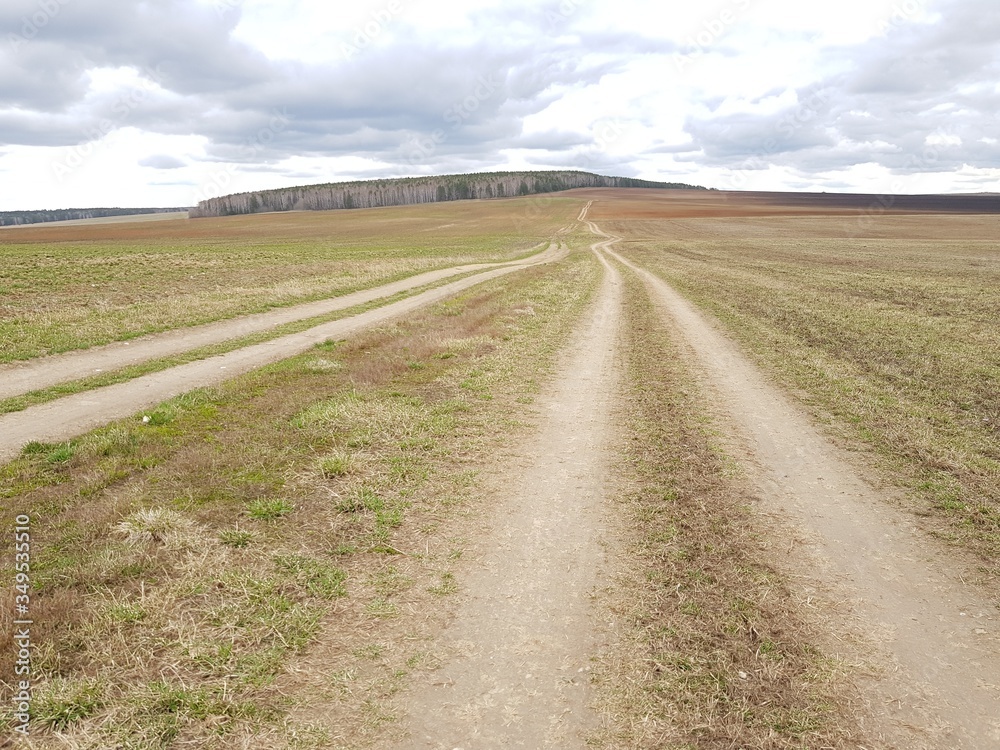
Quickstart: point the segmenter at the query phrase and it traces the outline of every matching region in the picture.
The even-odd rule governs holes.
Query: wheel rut
[[[612,404],[620,383],[615,354],[622,300],[622,284],[617,270],[598,254],[606,272],[595,303],[569,346],[555,382],[537,402],[541,416],[540,427],[520,449],[513,463],[504,467],[488,493],[495,506],[475,560],[461,582],[465,595],[437,646],[443,654],[443,666],[411,690],[406,707],[405,740],[393,747],[403,750],[498,748],[585,748],[587,731],[597,727],[600,719],[590,705],[589,667],[602,639],[591,596],[599,584],[603,559],[612,444]],[[608,243],[595,243],[595,252]]]
[[[14,458],[25,444],[32,441],[57,442],[69,439],[114,420],[127,417],[192,389],[215,385],[262,366],[297,355],[324,341],[346,337],[369,327],[384,323],[481,283],[531,266],[556,260],[567,252],[554,244],[547,251],[527,259],[498,267],[434,288],[408,298],[347,318],[319,325],[304,331],[139,377],[124,383],[98,388],[0,416],[0,463]]]
[[[19,362],[0,364],[0,399],[6,399],[80,378],[179,354],[272,329],[282,325],[354,307],[465,273],[471,273],[509,265],[523,265],[524,261],[509,263],[470,264],[426,272],[383,285],[335,297],[207,324],[176,329],[121,342]],[[554,243],[545,251],[527,260],[532,263],[557,251],[558,245]]]
[[[907,514],[888,503],[885,490],[876,489],[844,451],[819,432],[801,408],[771,383],[719,329],[663,280],[608,249],[608,254],[641,276],[667,322],[684,344],[726,431],[732,433],[748,478],[761,500],[760,510],[773,521],[777,562],[806,603],[814,599],[828,602],[831,617],[861,640],[864,653],[875,652],[880,674],[868,686],[878,730],[901,748],[1000,748],[1000,621],[997,604],[986,592],[964,582],[961,553],[927,537]]]

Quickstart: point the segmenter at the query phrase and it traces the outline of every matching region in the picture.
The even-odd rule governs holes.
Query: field
[[[343,294],[432,269],[473,262],[513,259],[551,237],[573,214],[557,199],[536,198],[509,202],[502,209],[490,202],[472,202],[469,212],[458,217],[446,207],[397,208],[381,211],[378,234],[370,233],[370,220],[362,211],[304,212],[213,219],[42,226],[4,229],[0,241],[0,363],[21,360],[128,339],[158,331],[198,324]]]
[[[976,550],[994,576],[1000,569],[1000,424],[1000,341],[995,332],[1000,304],[1000,249],[992,238],[1000,231],[999,216],[885,216],[855,238],[856,222],[842,217],[719,218],[698,220],[616,221],[611,206],[592,215],[609,231],[623,234],[622,253],[664,278],[719,319],[764,366],[850,444],[864,444],[874,451],[881,468],[910,490],[916,512],[934,519],[934,532]]]
[[[32,747],[372,748],[495,745],[625,748],[982,747],[990,735],[995,697],[984,685],[999,666],[996,557],[1000,550],[1000,347],[994,327],[1000,303],[1000,217],[943,200],[938,211],[866,210],[872,201],[677,191],[587,189],[541,198],[368,210],[5,230],[1,235],[4,361],[20,360],[331,296],[436,268],[518,258],[551,241],[569,252],[476,285],[286,359],[181,395],[79,436],[29,443],[0,472],[4,516],[31,518]],[[14,544],[5,536],[0,618],[8,645],[15,630]],[[0,651],[4,706],[9,706],[18,653]]]

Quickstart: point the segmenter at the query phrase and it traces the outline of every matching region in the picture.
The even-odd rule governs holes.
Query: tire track
[[[408,708],[407,739],[396,747],[407,750],[494,748],[584,748],[586,731],[597,727],[598,717],[590,707],[589,663],[600,643],[589,594],[597,587],[602,560],[610,456],[611,407],[619,382],[615,354],[623,292],[619,273],[597,252],[608,244],[602,241],[592,246],[606,272],[592,310],[571,343],[555,383],[537,402],[544,420],[535,434],[518,452],[519,458],[499,476],[490,496],[496,505],[494,520],[483,536],[485,548],[462,584],[467,593],[442,641],[444,666],[412,691]]]
[[[66,440],[114,420],[124,418],[195,388],[215,385],[262,366],[297,355],[326,340],[342,338],[409,313],[476,285],[528,267],[557,260],[568,251],[553,246],[540,255],[471,276],[373,310],[220,355],[174,367],[118,384],[99,388],[48,402],[0,417],[0,463],[14,458],[25,444],[32,441],[55,442]]]
[[[116,370],[155,359],[175,355],[275,328],[282,325],[346,309],[465,273],[524,263],[516,260],[511,264],[490,263],[465,265],[423,273],[384,285],[336,297],[202,325],[182,328],[144,336],[128,342],[117,342],[97,347],[25,361],[0,365],[0,399],[9,398],[103,372]],[[555,251],[557,246],[554,242],[546,251],[528,260],[535,261]]]
[[[843,451],[822,435],[792,400],[768,381],[753,363],[697,309],[661,279],[606,248],[614,258],[641,276],[666,320],[671,322],[696,362],[702,381],[745,451],[745,467],[762,500],[763,509],[777,521],[777,535],[793,540],[778,562],[803,595],[836,603],[838,618],[849,619],[848,629],[860,630],[888,665],[873,687],[873,712],[885,731],[904,747],[978,749],[1000,747],[1000,622],[995,601],[962,580],[959,554],[930,539],[916,527],[911,517],[886,503],[884,495],[872,487]],[[615,240],[588,221],[593,231]]]

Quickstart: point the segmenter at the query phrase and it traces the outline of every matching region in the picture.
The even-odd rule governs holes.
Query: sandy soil
[[[0,400],[62,383],[219,343],[275,328],[281,325],[342,310],[465,273],[509,265],[494,264],[472,264],[423,273],[389,284],[336,297],[204,325],[182,328],[98,347],[26,361],[0,365]],[[551,254],[534,256],[531,260],[547,259],[559,249],[553,244],[545,252]]]
[[[609,452],[610,410],[619,379],[613,358],[622,298],[619,274],[606,263],[607,272],[594,308],[569,348],[556,382],[538,402],[542,424],[511,465],[503,466],[492,490],[493,520],[480,539],[478,557],[460,582],[466,594],[439,644],[445,665],[411,690],[404,725],[410,736],[397,748],[415,749],[540,748],[585,748],[585,733],[600,721],[590,707],[589,664],[602,642],[591,597],[599,583],[603,557]]]
[[[544,253],[471,276],[367,312],[204,360],[200,360],[134,379],[125,383],[99,388],[53,401],[0,417],[0,461],[10,460],[29,441],[54,442],[66,440],[116,419],[127,417],[175,396],[199,387],[215,385],[264,365],[294,356],[326,340],[343,338],[365,328],[386,322],[487,280],[527,267],[559,259],[566,251],[552,246]]]
[[[761,497],[760,510],[774,519],[777,561],[797,587],[804,603],[826,602],[830,630],[860,634],[863,651],[873,650],[883,669],[870,688],[872,710],[888,741],[901,748],[1000,748],[1000,618],[995,600],[963,580],[961,554],[928,538],[915,527],[914,519],[887,502],[886,491],[873,488],[846,453],[821,434],[797,405],[771,384],[728,338],[666,283],[612,252],[615,258],[639,272],[667,319],[685,342],[708,393],[716,399],[721,420],[736,437],[748,477]],[[855,652],[846,647],[842,654],[850,659]]]

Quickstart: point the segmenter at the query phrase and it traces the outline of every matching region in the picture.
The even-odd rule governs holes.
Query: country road
[[[601,257],[606,274],[596,300],[577,335],[565,351],[560,374],[537,404],[544,417],[532,439],[518,449],[518,454],[490,494],[494,499],[493,522],[483,537],[474,569],[462,585],[467,594],[439,648],[447,654],[445,666],[433,673],[430,685],[416,685],[407,709],[409,738],[397,747],[401,750],[451,750],[455,748],[586,748],[586,734],[600,721],[590,705],[589,667],[600,640],[591,596],[599,583],[604,549],[613,427],[611,411],[619,380],[614,354],[622,302],[621,281],[618,271]],[[592,247],[595,254],[607,244],[601,241]]]
[[[619,273],[605,258],[640,276],[667,326],[685,346],[690,360],[755,494],[764,500],[758,508],[770,517],[776,540],[795,539],[778,562],[804,598],[828,601],[830,640],[861,633],[860,653],[879,666],[879,675],[864,686],[878,733],[896,746],[973,749],[1000,746],[1000,624],[995,603],[950,568],[953,552],[927,538],[869,482],[859,468],[711,322],[661,280],[612,249],[619,239],[585,218],[589,203],[579,217],[600,240],[591,248],[604,263],[606,278],[592,318],[584,323],[543,407],[546,419],[524,453],[531,458],[507,471],[521,479],[504,491],[499,522],[486,537],[495,542],[467,583],[469,599],[446,638],[456,656],[412,704],[413,735],[404,750],[463,747],[583,747],[581,738],[596,720],[564,672],[586,662],[587,649],[593,649],[593,613],[573,604],[595,580],[583,540],[600,537],[609,435],[608,410],[616,397],[612,362],[608,361],[622,304]],[[563,564],[550,559],[555,549],[569,556]],[[854,659],[858,652],[845,649],[841,656]],[[562,690],[546,690],[564,679]]]
[[[115,419],[123,418],[192,389],[213,385],[254,369],[298,354],[323,341],[345,337],[369,327],[383,323],[448,297],[475,285],[525,268],[558,260],[568,251],[554,242],[547,250],[523,260],[497,266],[401,300],[354,316],[316,326],[307,330],[133,379],[127,382],[94,389],[0,416],[0,461],[11,460],[28,441],[53,442],[66,440]],[[252,321],[239,320],[216,325],[209,330],[181,331],[153,338],[142,354],[146,359],[192,348],[233,337],[235,329],[261,330],[275,325],[274,320],[301,319],[289,316],[312,317],[322,305],[329,310],[342,309],[343,297],[329,302],[311,304],[305,310],[282,310],[255,317]],[[21,366],[31,373],[28,379],[17,379],[23,389],[30,382],[57,382],[68,377],[81,377],[91,373],[77,369],[105,361],[105,352],[81,352]],[[434,272],[354,295],[350,304],[357,304],[476,268],[465,266],[456,269]],[[55,375],[46,374],[48,360],[54,360]],[[115,345],[112,351],[113,360],[125,345]]]
[[[917,530],[912,519],[888,503],[885,490],[877,490],[845,452],[821,434],[801,408],[772,384],[722,331],[665,282],[608,248],[604,251],[643,279],[663,318],[687,348],[692,368],[699,373],[706,393],[715,404],[719,424],[733,439],[750,483],[775,523],[775,531],[802,542],[787,547],[783,568],[790,578],[797,579],[804,598],[820,597],[839,604],[839,616],[870,636],[869,645],[886,663],[884,681],[875,683],[884,703],[896,707],[887,715],[885,731],[905,735],[908,747],[969,748],[1000,747],[1000,624],[996,604],[953,569],[955,552]],[[616,241],[589,221],[590,231]]]
[[[965,581],[961,553],[932,538],[895,504],[880,475],[826,434],[791,395],[775,385],[716,321],[629,255],[627,243],[589,219],[590,200],[576,219],[594,235],[584,262],[596,287],[581,285],[576,317],[566,317],[555,368],[549,369],[533,408],[536,419],[508,454],[480,457],[485,472],[474,536],[456,569],[458,596],[436,601],[441,623],[406,635],[429,643],[435,666],[408,674],[399,689],[392,731],[371,735],[372,747],[393,750],[592,747],[602,728],[612,723],[590,671],[616,645],[599,591],[625,563],[613,499],[628,492],[620,473],[625,440],[638,440],[627,419],[630,382],[623,363],[632,306],[652,302],[651,319],[674,341],[698,391],[691,397],[733,467],[733,479],[754,501],[750,510],[765,537],[761,548],[818,633],[824,655],[846,666],[843,676],[862,698],[851,710],[883,747],[972,750],[1000,747],[1000,615],[990,592]],[[469,265],[441,270],[339,298],[0,369],[0,397],[219,342],[387,297],[437,282],[447,283],[362,313],[222,354],[0,416],[0,461],[12,460],[28,441],[61,442],[195,388],[209,386],[416,311],[491,279],[568,257],[570,249],[557,240],[542,253],[511,263]],[[394,554],[419,558],[421,553],[387,547]],[[338,498],[332,482],[321,486]],[[442,538],[452,532],[442,519]]]
[[[0,399],[5,399],[66,382],[143,363],[154,359],[167,357],[273,329],[284,324],[300,321],[361,305],[461,275],[506,266],[521,267],[526,261],[516,261],[511,263],[492,263],[470,264],[422,273],[394,282],[328,299],[305,303],[213,323],[176,329],[148,335],[132,340],[20,362],[0,364]],[[530,263],[553,259],[559,244],[555,244],[525,260]]]

